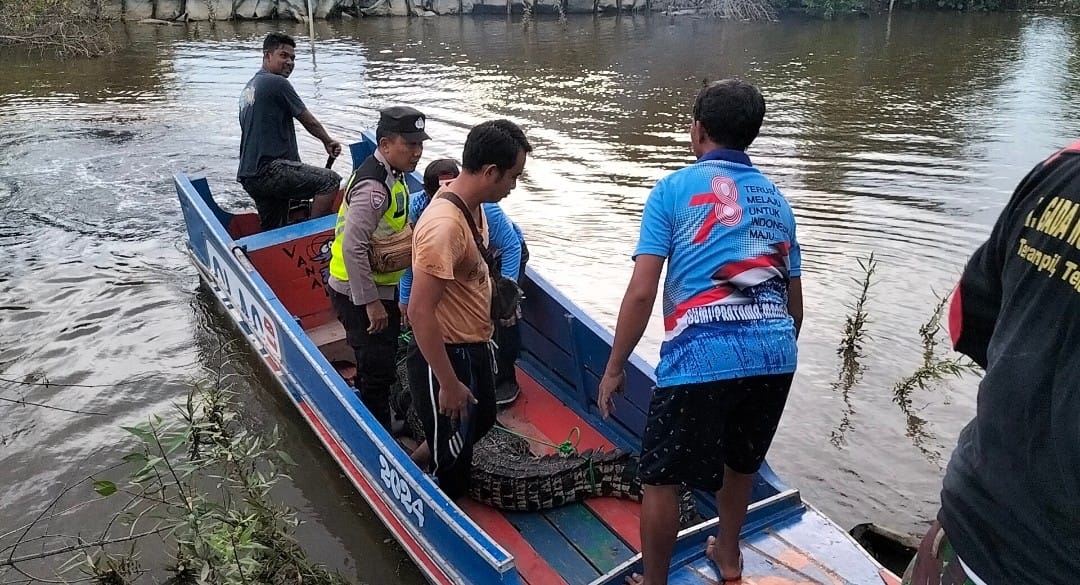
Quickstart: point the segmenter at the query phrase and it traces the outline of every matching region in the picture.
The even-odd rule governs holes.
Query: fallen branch
[[[13,399],[4,397],[0,397],[0,402],[4,402],[9,403],[26,406],[31,406],[71,413],[101,416],[107,416],[107,413],[92,411],[84,411],[73,409],[68,409],[29,401],[22,399]]]
[[[169,527],[160,527],[160,528],[126,536],[100,540],[92,542],[86,542],[18,557],[10,557],[4,560],[0,560],[0,567],[9,566],[15,567],[18,563],[45,558],[91,548],[103,547],[114,544],[133,541],[142,538],[162,533],[170,529]]]
[[[34,381],[18,380],[2,377],[0,377],[0,382],[5,383],[29,386],[54,387],[79,388],[114,388],[119,385],[123,384],[123,382],[110,384],[91,384],[61,383],[51,382],[43,376],[42,380]]]
[[[867,367],[862,361],[864,356],[863,347],[868,337],[866,327],[870,320],[866,307],[877,263],[872,252],[867,260],[858,259],[858,263],[863,273],[862,279],[853,279],[860,287],[860,293],[855,302],[849,306],[850,312],[845,321],[843,336],[836,352],[842,360],[837,380],[831,384],[833,391],[840,391],[844,406],[839,425],[832,431],[830,439],[833,445],[838,448],[846,444],[846,434],[854,428],[852,420],[855,412],[851,396],[852,389],[860,382]]]
[[[169,26],[184,26],[184,23],[165,20],[153,18],[145,18],[138,21],[141,24],[151,24]]]

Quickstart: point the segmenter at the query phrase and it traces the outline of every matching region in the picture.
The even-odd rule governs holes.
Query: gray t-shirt
[[[254,176],[261,164],[278,159],[300,161],[293,119],[305,111],[306,107],[286,77],[260,69],[246,85],[239,99],[239,119],[242,133],[240,151],[240,161],[237,180]]]

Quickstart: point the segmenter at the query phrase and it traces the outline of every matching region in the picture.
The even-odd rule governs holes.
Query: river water
[[[122,426],[168,411],[233,336],[179,250],[186,235],[170,177],[176,171],[204,174],[227,207],[247,206],[247,197],[234,181],[239,137],[235,111],[240,89],[259,65],[261,36],[278,25],[301,38],[293,84],[334,137],[349,142],[375,123],[379,107],[402,102],[425,110],[432,137],[423,160],[459,155],[468,127],[486,118],[509,117],[524,125],[536,149],[522,181],[504,206],[527,234],[535,267],[610,328],[629,274],[639,215],[652,182],[690,160],[687,133],[691,100],[704,80],[736,75],[760,84],[768,103],[767,123],[749,154],[785,191],[796,211],[803,248],[806,307],[799,376],[769,460],[784,479],[845,528],[866,520],[917,533],[936,510],[942,467],[960,429],[973,413],[977,379],[969,377],[912,396],[924,432],[913,441],[910,422],[891,401],[893,383],[915,369],[920,358],[919,326],[955,280],[966,258],[983,239],[1016,183],[1036,161],[1080,135],[1080,60],[1077,56],[1080,20],[1047,16],[926,14],[834,22],[732,23],[658,16],[539,18],[525,26],[517,17],[366,20],[317,24],[315,53],[302,26],[245,23],[170,27],[129,25],[115,33],[127,48],[105,58],[59,62],[9,51],[0,54],[0,299],[0,375],[6,380],[50,380],[94,388],[0,384],[0,396],[104,414],[86,415],[0,403],[0,532],[29,520],[66,484],[98,471],[127,452]],[[289,452],[304,465],[278,492],[301,513],[300,537],[317,559],[362,582],[419,581],[419,576],[290,407],[251,363],[242,363],[243,416],[254,428],[280,427]],[[860,273],[858,261],[873,252],[880,262],[870,296],[864,379],[850,394],[850,426],[840,447],[831,440],[846,406],[832,386],[838,367],[836,348]],[[89,514],[75,513],[53,520],[50,529],[64,534],[101,527]],[[662,328],[655,318],[639,351],[654,362]],[[320,145],[300,130],[302,157],[323,161]]]

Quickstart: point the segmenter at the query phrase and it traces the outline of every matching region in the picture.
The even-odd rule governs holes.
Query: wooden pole
[[[312,0],[307,0],[307,5],[309,24],[309,33],[313,46],[315,39],[314,20],[312,4]]]

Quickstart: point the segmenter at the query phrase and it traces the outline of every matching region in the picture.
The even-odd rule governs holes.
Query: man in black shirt
[[[287,79],[293,70],[295,62],[295,41],[287,35],[272,32],[264,39],[262,67],[246,85],[239,100],[239,119],[242,130],[239,167],[237,179],[254,200],[260,217],[261,229],[266,230],[287,225],[290,200],[312,200],[311,216],[316,217],[332,213],[332,202],[342,178],[329,169],[300,163],[293,120],[298,119],[306,130],[323,143],[326,151],[332,158],[341,154],[341,144],[331,138],[320,123],[306,107]]]
[[[1080,582],[1080,342],[1080,145],[1079,141],[1036,166],[1017,188],[987,239],[968,262],[954,296],[950,313],[950,329],[956,349],[968,355],[987,370],[979,387],[976,417],[962,432],[945,475],[938,521],[931,527],[905,577],[905,583],[921,585],[1070,585]]]

